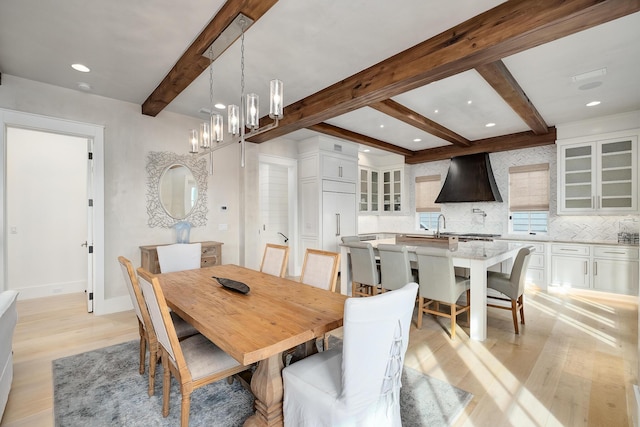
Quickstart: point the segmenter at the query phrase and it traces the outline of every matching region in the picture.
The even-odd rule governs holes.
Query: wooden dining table
[[[270,275],[235,265],[221,265],[205,268],[161,274],[157,276],[169,307],[219,347],[243,365],[258,364],[251,380],[251,389],[256,399],[255,406],[256,412],[245,422],[244,426],[283,426],[283,385],[281,372],[283,368],[283,352],[300,345],[315,344],[315,340],[330,331],[342,326],[344,309],[345,295],[320,289],[291,280]],[[222,287],[213,277],[228,278],[249,285],[250,293],[244,294]]]

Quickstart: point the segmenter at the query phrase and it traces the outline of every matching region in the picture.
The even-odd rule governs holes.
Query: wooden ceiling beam
[[[545,121],[526,95],[524,91],[502,61],[498,60],[490,63],[479,65],[475,69],[493,88],[522,119],[535,134],[543,134],[547,132],[548,126]]]
[[[308,127],[308,129],[327,135],[350,141],[364,145],[380,149],[388,152],[410,157],[415,153],[411,150],[401,147],[373,138],[348,130],[325,123],[320,123]]]
[[[470,146],[470,141],[463,137],[439,124],[391,99],[387,99],[382,101],[370,104],[370,107],[419,129],[459,146]]]
[[[142,114],[155,116],[161,111],[199,76],[210,65],[210,60],[202,56],[206,50],[234,20],[241,13],[255,22],[261,18],[278,0],[228,0],[184,53],[158,86],[142,104]]]
[[[414,164],[449,159],[456,156],[474,154],[485,152],[497,152],[542,146],[554,144],[556,140],[556,127],[550,127],[545,134],[537,135],[531,131],[473,141],[470,147],[464,147],[446,146],[423,150],[415,151],[413,156],[405,158],[405,163],[410,164]]]
[[[500,59],[638,11],[640,7],[640,0],[523,0],[505,2],[438,35],[309,96],[286,107],[284,117],[277,128],[251,138],[252,142],[260,143],[321,122],[430,83]],[[268,122],[266,118],[260,124]]]

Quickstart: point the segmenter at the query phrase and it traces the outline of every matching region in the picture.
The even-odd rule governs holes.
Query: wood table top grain
[[[239,362],[246,365],[262,360],[323,335],[327,332],[342,326],[345,295],[320,289],[293,281],[235,265],[223,265],[157,275],[169,307],[199,330],[204,335]],[[251,291],[245,295],[223,287],[212,276],[232,279],[247,284]]]

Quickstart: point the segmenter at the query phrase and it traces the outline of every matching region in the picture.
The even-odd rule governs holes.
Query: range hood
[[[471,155],[461,156],[452,158],[444,184],[435,202],[441,203],[476,202],[503,201],[495,181],[492,170],[488,153],[479,153]]]

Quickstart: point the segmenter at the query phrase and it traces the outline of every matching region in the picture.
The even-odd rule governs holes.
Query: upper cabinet
[[[359,174],[359,212],[372,214],[385,213],[398,213],[402,212],[404,201],[403,195],[404,179],[404,168],[401,166],[381,169],[361,166]]]
[[[357,158],[347,158],[341,155],[324,154],[321,158],[322,166],[322,178],[341,181],[356,182],[358,170],[357,165]]]
[[[637,136],[610,138],[609,139],[558,141],[558,214],[625,214],[638,212],[638,149]]]

